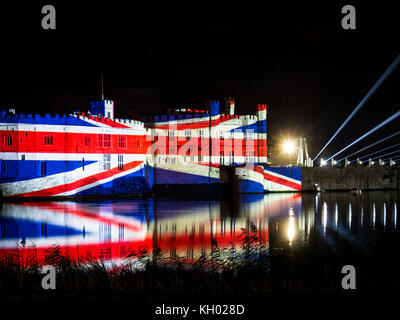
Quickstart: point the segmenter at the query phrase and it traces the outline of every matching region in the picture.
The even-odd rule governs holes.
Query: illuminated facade
[[[203,109],[177,108],[164,115],[156,116],[145,122],[114,118],[114,102],[110,100],[92,102],[90,114],[78,113],[67,115],[27,115],[4,111],[0,112],[0,164],[0,189],[3,197],[54,197],[142,194],[174,188],[203,191],[220,192],[223,185],[229,192],[248,193],[261,193],[265,191],[301,191],[301,170],[295,167],[267,167],[267,150],[266,105],[258,105],[256,115],[236,115],[234,99],[226,99],[223,111],[218,101],[209,101]]]

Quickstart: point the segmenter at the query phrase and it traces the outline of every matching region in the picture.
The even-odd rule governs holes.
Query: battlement
[[[117,123],[129,126],[137,126],[144,127],[144,122],[138,120],[126,119],[113,119],[102,117],[87,115],[85,113],[75,114],[43,114],[45,115],[37,114],[18,114],[10,113],[4,110],[0,110],[0,120],[7,120],[7,122],[16,123],[31,123],[29,122],[40,124],[51,124],[58,125],[69,124],[74,125],[74,119],[91,120],[102,123],[109,124],[113,123]]]
[[[1,110],[0,113],[0,119],[13,119],[17,120],[22,119],[38,119],[36,120],[43,119],[62,119],[71,118],[75,116],[71,114],[62,114],[64,115],[56,114],[43,114],[45,115],[37,114],[11,114],[5,111],[6,110]]]
[[[260,111],[267,110],[267,105],[265,104],[258,104],[257,107],[257,111]]]
[[[201,108],[186,106],[182,108],[168,109],[168,114],[157,115],[145,118],[145,122],[137,120],[127,119],[114,119],[114,102],[110,100],[95,101],[91,103],[92,111],[88,114],[77,112],[74,114],[46,114],[42,115],[38,114],[15,114],[15,110],[4,110],[0,111],[0,119],[5,119],[9,122],[14,123],[22,122],[27,123],[31,122],[41,124],[65,124],[78,125],[74,119],[83,120],[91,120],[120,128],[137,126],[144,127],[146,122],[148,126],[155,122],[169,122],[190,119],[209,119],[211,115],[217,120],[224,121],[237,119],[238,122],[234,121],[236,124],[241,122],[245,125],[247,121],[260,120],[265,120],[267,104],[257,104],[257,113],[254,115],[240,115],[234,114],[234,98],[228,98],[224,100],[225,104],[225,109],[220,111],[220,102],[217,100],[212,100],[206,101],[206,108]],[[108,117],[96,112],[101,111],[105,112],[109,110]],[[90,122],[80,122],[79,125],[92,125]]]

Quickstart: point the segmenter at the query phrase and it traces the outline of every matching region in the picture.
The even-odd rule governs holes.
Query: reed
[[[367,255],[364,250],[358,249],[338,236],[336,240],[337,244],[334,249],[315,235],[310,236],[307,246],[285,246],[269,248],[259,241],[257,229],[253,225],[248,229],[242,229],[240,249],[232,245],[224,248],[214,245],[210,253],[204,253],[194,260],[183,257],[173,257],[160,250],[150,252],[144,248],[136,252],[130,252],[121,265],[109,265],[105,262],[92,259],[82,259],[75,261],[62,254],[58,246],[49,248],[43,261],[36,261],[34,256],[29,257],[24,263],[17,248],[11,254],[0,250],[0,286],[1,298],[6,300],[71,298],[72,299],[91,299],[102,298],[111,299],[137,297],[144,299],[148,297],[214,297],[224,295],[239,296],[281,294],[307,294],[340,295],[344,294],[340,284],[343,275],[339,272],[344,264],[354,264],[358,271],[358,282],[362,293],[399,292],[399,278],[397,273],[400,263],[391,258],[396,247],[395,243],[386,243],[386,248],[369,246]],[[42,290],[41,285],[42,276],[40,265],[50,264],[56,267],[56,290]],[[384,263],[391,259],[390,276],[379,277],[379,270],[373,270],[377,265],[377,259]]]

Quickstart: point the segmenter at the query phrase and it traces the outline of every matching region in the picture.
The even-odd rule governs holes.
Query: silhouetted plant
[[[387,282],[381,283],[377,280],[377,273],[368,266],[371,255],[382,262],[393,253],[393,244],[387,243],[388,248],[370,246],[367,257],[364,251],[351,247],[347,240],[340,240],[332,237],[339,247],[334,250],[314,234],[309,237],[307,246],[269,247],[261,242],[256,226],[250,225],[248,229],[243,229],[239,237],[240,243],[239,248],[232,243],[224,248],[214,245],[208,253],[204,251],[196,258],[180,257],[158,249],[155,253],[144,247],[128,253],[121,263],[112,263],[94,258],[79,258],[75,261],[63,253],[58,245],[47,249],[41,262],[32,251],[28,257],[24,257],[19,248],[11,251],[0,250],[0,289],[3,299],[9,294],[13,294],[21,299],[26,296],[33,297],[47,297],[40,284],[43,276],[40,267],[45,264],[50,264],[56,267],[57,275],[57,295],[97,296],[106,297],[110,295],[138,295],[142,296],[165,295],[189,295],[196,294],[210,296],[217,296],[221,294],[239,294],[298,293],[340,293],[341,268],[347,261],[360,262],[360,273],[361,285],[369,291],[378,292],[388,289],[396,292],[399,283],[397,273],[399,263],[395,260],[391,261],[390,270],[396,271],[387,276]]]

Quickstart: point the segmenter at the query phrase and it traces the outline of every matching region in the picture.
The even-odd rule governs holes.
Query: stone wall
[[[335,168],[329,167],[302,168],[302,190],[307,191],[314,190],[314,184],[318,184],[322,190],[341,190],[360,189],[364,190],[391,189],[400,189],[400,168],[382,167],[359,167]]]

